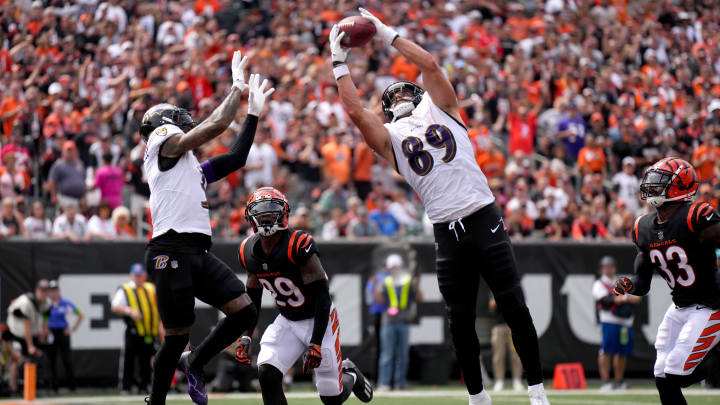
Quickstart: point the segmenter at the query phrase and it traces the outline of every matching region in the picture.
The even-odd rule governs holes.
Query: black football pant
[[[50,331],[53,336],[53,342],[51,346],[48,355],[50,363],[52,380],[52,388],[56,391],[59,387],[59,383],[57,365],[57,358],[60,357],[64,367],[67,380],[68,388],[74,391],[76,387],[75,383],[73,367],[71,357],[71,353],[70,336],[65,334],[65,329],[51,329]]]
[[[477,299],[480,277],[484,279],[494,296],[499,309],[511,330],[514,345],[523,365],[529,385],[534,385],[542,382],[537,333],[525,301],[511,243],[505,229],[500,210],[494,203],[464,218],[448,223],[440,223],[433,225],[436,244],[436,265],[440,290],[446,303],[451,333],[458,361],[470,395],[483,391],[480,363],[480,347],[475,328]]]
[[[130,391],[135,384],[139,389],[140,393],[145,393],[150,385],[152,368],[151,361],[155,351],[154,340],[146,341],[144,337],[138,336],[130,333],[126,333],[125,338],[125,345],[123,349],[122,368],[122,378],[121,385],[123,391]],[[136,380],[136,371],[140,380]]]

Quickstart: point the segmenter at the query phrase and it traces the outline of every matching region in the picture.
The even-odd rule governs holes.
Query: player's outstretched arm
[[[346,112],[361,132],[366,143],[376,152],[391,162],[394,162],[392,148],[389,133],[379,118],[365,107],[362,100],[358,95],[357,89],[352,81],[346,61],[349,50],[341,46],[340,42],[345,34],[335,25],[332,29],[330,35],[330,42],[334,75],[337,83],[339,96]]]
[[[189,150],[194,149],[213,139],[223,133],[231,123],[237,112],[239,101],[243,92],[249,86],[245,83],[243,70],[247,62],[247,57],[242,57],[240,51],[236,51],[233,56],[231,68],[232,72],[233,82],[230,92],[219,106],[212,112],[210,116],[194,128],[186,133],[181,135],[176,135],[164,142],[160,152],[161,156],[171,158],[180,156]]]
[[[435,59],[431,54],[415,43],[407,39],[400,37],[396,31],[385,24],[367,10],[359,8],[361,15],[369,20],[375,25],[377,33],[386,45],[395,47],[402,55],[414,64],[421,70],[423,78],[423,86],[427,91],[432,99],[433,103],[455,118],[458,122],[462,122],[459,110],[456,94],[452,85]]]
[[[231,173],[245,166],[246,161],[251,147],[253,143],[258,122],[258,118],[268,97],[274,92],[274,88],[265,91],[265,87],[269,84],[266,78],[260,85],[260,77],[257,73],[250,76],[249,85],[249,91],[248,114],[244,122],[240,135],[236,138],[228,152],[214,157],[202,163],[201,166],[208,183],[212,183],[225,177]]]

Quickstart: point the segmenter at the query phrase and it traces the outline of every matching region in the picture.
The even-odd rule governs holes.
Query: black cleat
[[[356,365],[349,359],[345,359],[342,363],[343,372],[347,371],[351,372],[356,375],[356,380],[353,386],[353,392],[358,399],[363,402],[367,403],[371,401],[373,397],[373,388],[369,381],[365,377]]]

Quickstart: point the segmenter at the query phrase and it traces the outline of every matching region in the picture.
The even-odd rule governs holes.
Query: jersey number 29
[[[430,172],[434,165],[434,160],[431,154],[427,151],[423,149],[423,141],[419,138],[411,136],[403,140],[401,145],[403,154],[406,158],[411,169],[420,176],[425,176]],[[428,144],[435,148],[446,148],[445,154],[442,158],[442,161],[447,163],[454,159],[456,152],[456,142],[450,130],[445,126],[437,124],[433,124],[428,127],[425,132],[425,137]]]
[[[677,279],[677,283],[684,287],[688,287],[694,283],[696,278],[693,267],[688,264],[687,254],[681,246],[671,245],[665,252],[665,256],[659,249],[654,249],[649,252],[650,261],[661,268],[660,269],[666,276],[666,280],[670,288],[674,289]],[[677,259],[676,265],[679,271],[683,271],[685,275],[675,278],[669,269],[665,257],[669,263]]]
[[[277,277],[274,281],[274,287],[267,279],[258,278],[258,281],[268,290],[278,306],[284,307],[288,304],[292,307],[298,307],[303,305],[305,301],[305,297],[297,286],[290,279],[283,277]],[[288,298],[286,302],[278,300],[278,293]]]

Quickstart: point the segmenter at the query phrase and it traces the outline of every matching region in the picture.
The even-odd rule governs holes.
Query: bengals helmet
[[[278,231],[287,229],[290,210],[289,204],[286,198],[281,192],[274,188],[270,187],[261,187],[252,193],[247,202],[245,213],[246,220],[251,223],[255,232],[264,237],[268,237],[274,234]]]
[[[147,110],[143,116],[140,127],[140,134],[146,141],[151,133],[157,128],[167,124],[175,125],[184,131],[188,131],[197,125],[193,120],[188,111],[171,104],[163,103],[154,106]]]
[[[694,197],[699,187],[698,180],[695,170],[691,164],[682,159],[669,157],[661,160],[657,162],[645,171],[640,187],[640,196],[642,200],[647,200],[648,204],[655,208],[659,207],[666,202],[675,201],[691,201]]]

